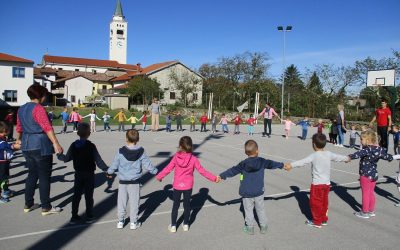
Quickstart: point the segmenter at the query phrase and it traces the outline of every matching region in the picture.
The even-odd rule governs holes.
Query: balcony
[[[65,88],[57,88],[59,89],[54,89],[50,92],[53,94],[63,94],[64,96],[65,92]]]
[[[97,92],[98,95],[112,94],[115,92],[111,89],[98,89]]]

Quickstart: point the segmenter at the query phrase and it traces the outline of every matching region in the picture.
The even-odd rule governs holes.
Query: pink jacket
[[[72,112],[70,115],[70,122],[77,122],[75,121],[79,122],[81,119],[80,115],[76,112]]]
[[[296,124],[291,121],[287,120],[282,120],[283,123],[284,121],[285,126],[285,130],[290,130],[292,125],[295,126]]]
[[[200,163],[198,159],[191,153],[181,152],[177,152],[174,156],[171,161],[155,178],[160,181],[167,175],[175,168],[174,173],[173,188],[177,190],[188,190],[193,188],[194,181],[194,177],[193,173],[195,168],[202,175],[211,181],[215,182],[217,177],[203,168]]]

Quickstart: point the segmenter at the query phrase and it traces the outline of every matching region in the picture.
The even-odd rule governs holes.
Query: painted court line
[[[84,227],[87,227],[95,225],[99,225],[118,222],[115,218],[114,220],[110,220],[100,221],[95,223],[82,225],[69,226],[61,228],[58,228],[40,231],[33,232],[29,233],[13,235],[0,238],[0,241],[21,238],[25,237],[38,235],[50,233],[58,231],[72,230]],[[270,197],[274,197],[284,195],[301,192],[306,192],[310,191],[309,187],[308,189],[303,189],[298,191],[294,191],[278,193],[265,196],[266,198]],[[171,214],[171,211],[161,211],[163,212],[159,212],[151,214],[150,217],[167,214]],[[360,183],[358,182],[360,181],[353,181],[355,182],[350,182],[337,185],[333,187],[340,186],[347,186]],[[217,206],[217,204],[207,204],[203,206],[202,207],[202,208],[206,208],[213,207]],[[387,179],[384,177],[382,177],[377,180],[382,180]],[[181,213],[184,209],[178,209]],[[394,178],[397,176],[392,176],[390,177]]]

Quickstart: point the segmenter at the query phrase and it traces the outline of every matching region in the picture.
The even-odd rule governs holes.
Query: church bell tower
[[[117,0],[117,5],[111,22],[110,23],[110,36],[109,59],[111,60],[115,60],[122,64],[127,64],[127,31],[128,25],[123,14],[122,7],[120,0]]]

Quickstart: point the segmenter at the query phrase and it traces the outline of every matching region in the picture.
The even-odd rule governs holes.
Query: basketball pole
[[[398,98],[397,90],[396,87],[392,86],[391,87],[387,87],[388,90],[391,95],[391,100],[392,116],[392,127],[395,122],[396,116],[395,117],[396,111],[396,102]]]

